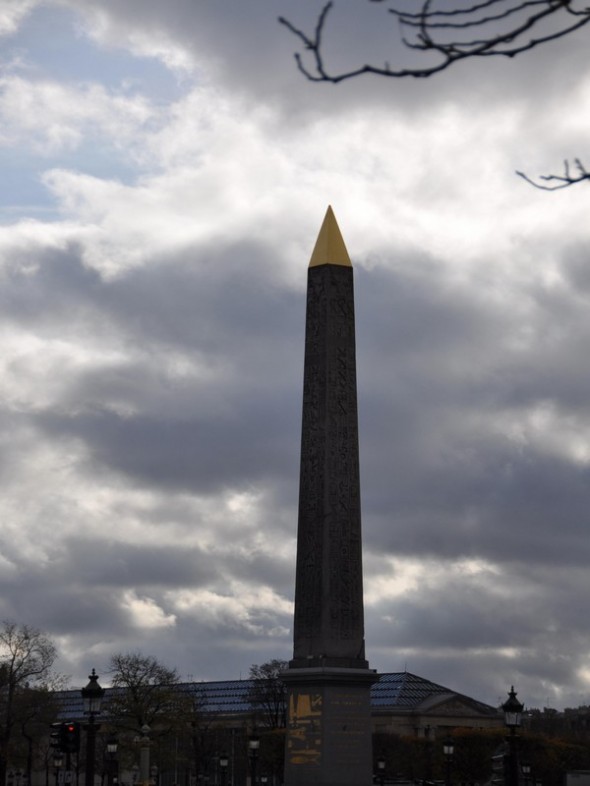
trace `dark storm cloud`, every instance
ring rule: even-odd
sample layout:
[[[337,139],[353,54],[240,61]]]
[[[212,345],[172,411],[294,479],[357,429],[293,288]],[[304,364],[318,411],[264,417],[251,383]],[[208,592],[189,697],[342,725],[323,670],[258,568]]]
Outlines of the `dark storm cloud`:
[[[514,282],[506,298],[489,297],[489,289],[451,285],[415,259],[396,272],[375,271],[361,273],[362,287],[357,289],[365,547],[370,576],[397,578],[394,569],[378,562],[380,555],[427,561],[415,585],[389,599],[371,601],[366,636],[381,669],[385,653],[399,652],[400,662],[384,668],[405,668],[421,674],[445,674],[439,681],[489,702],[501,695],[503,686],[515,680],[531,702],[579,704],[585,687],[576,688],[579,670],[586,667],[588,626],[585,598],[585,566],[589,559],[588,520],[590,477],[587,460],[575,460],[569,449],[578,434],[586,436],[588,375],[583,361],[588,334],[588,301],[582,264],[571,260],[584,258],[565,251],[559,286]],[[456,561],[466,559],[482,562],[489,567],[457,578]],[[361,322],[364,309],[371,314],[371,330]],[[544,413],[555,419],[544,425]],[[530,422],[540,412],[540,424]]]
[[[92,300],[93,294],[100,286],[100,279],[97,273],[85,267],[81,262],[78,248],[73,243],[69,248],[57,250],[46,249],[42,252],[14,251],[5,271],[5,285],[0,293],[0,301],[2,309],[2,318],[23,325],[31,325],[37,329],[44,328],[51,329],[52,324],[59,324],[60,328],[65,315],[74,322],[79,314],[86,315],[84,310]]]
[[[303,327],[302,296],[273,282],[268,250],[247,244],[218,253],[211,249],[197,250],[194,259],[165,260],[106,282],[84,267],[74,251],[40,260],[35,271],[16,269],[2,294],[4,318],[63,336],[64,320],[70,336],[104,337],[104,349],[122,347],[131,353],[126,363],[95,365],[73,374],[58,406],[31,415],[36,425],[56,439],[66,436],[81,438],[88,446],[92,460],[134,477],[136,481],[209,493],[227,485],[242,486],[294,471],[297,450],[292,447],[298,436],[299,380]],[[170,377],[162,363],[168,352],[185,352],[188,360],[203,366],[203,373],[185,380]],[[120,414],[107,406],[110,400],[127,403],[137,414]]]
[[[421,576],[419,584],[387,602],[383,601],[373,606],[367,627],[367,640],[371,642],[371,657],[378,667],[405,669],[422,674],[444,674],[444,684],[491,703],[513,682],[517,683],[530,705],[579,704],[582,687],[575,689],[579,671],[587,666],[587,649],[584,643],[588,634],[587,615],[582,593],[584,584],[581,570],[548,571],[546,566],[506,565],[500,570],[495,567],[459,571],[450,561],[444,577],[445,563],[433,560]],[[390,661],[392,648],[398,653],[399,661],[392,665]]]
[[[69,582],[68,571],[59,575],[59,580],[54,571],[44,575],[38,573],[32,565],[29,569],[21,578],[6,585],[1,604],[3,619],[26,620],[28,624],[56,635],[66,634],[75,631],[77,635],[96,635],[108,631],[110,635],[124,632],[129,623],[129,616],[121,609],[118,595],[112,590],[94,586],[92,594],[81,590],[80,585]]]
[[[246,240],[236,247],[203,247],[160,260],[111,280],[106,280],[83,263],[80,249],[74,244],[64,251],[48,251],[38,258],[31,251],[14,253],[2,299],[3,316],[18,322],[50,328],[52,321],[61,324],[62,318],[94,320],[93,329],[116,327],[130,332],[135,341],[177,344],[199,351],[217,350],[233,339],[237,358],[243,341],[262,341],[270,337],[269,324],[275,325],[271,335],[289,336],[300,322],[298,308],[301,295],[281,288],[274,278],[277,261],[273,250]]]
[[[394,643],[402,649],[409,647],[433,651],[450,648],[463,652],[470,648],[510,647],[519,645],[522,640],[531,640],[538,630],[538,623],[532,618],[529,603],[519,611],[513,606],[506,606],[501,618],[497,614],[497,605],[501,600],[491,597],[489,591],[473,590],[468,582],[462,587],[459,596],[455,595],[451,582],[446,584],[444,602],[438,602],[432,596],[432,591],[426,591],[419,597],[410,599],[398,598],[394,606],[395,614],[391,622],[383,632],[373,636],[372,643],[376,648],[382,643]]]
[[[184,544],[152,546],[100,539],[80,520],[80,534],[76,537],[65,536],[56,543],[55,551],[44,566],[21,558],[18,577],[11,576],[0,579],[0,586],[4,599],[4,614],[11,618],[21,618],[25,610],[34,609],[34,621],[27,611],[31,624],[49,627],[59,633],[72,629],[88,631],[93,626],[99,631],[107,620],[111,632],[123,629],[129,623],[128,616],[120,610],[120,590],[132,587],[138,590],[160,591],[181,585],[204,586],[219,574],[219,569],[199,547]],[[88,585],[94,589],[90,595],[84,591]]]
[[[76,538],[67,538],[62,541],[62,555],[60,561],[56,560],[55,568],[59,570],[59,562],[70,565],[69,576],[72,582],[90,582],[95,586],[117,588],[132,585],[137,588],[148,586],[163,588],[189,584],[195,586],[208,583],[216,574],[216,569],[200,547],[183,544],[153,546],[92,539],[87,536]]]
[[[539,564],[533,571],[519,563],[511,574],[509,564],[503,572],[487,567],[457,569],[449,562],[446,570],[444,595],[439,595],[436,590],[446,564],[441,560],[437,565],[433,561],[430,572],[425,570],[420,586],[389,601],[377,602],[373,607],[377,619],[388,619],[382,630],[374,629],[372,643],[377,647],[391,640],[402,648],[453,649],[458,651],[481,650],[489,648],[542,649],[543,642],[551,634],[567,640],[575,638],[570,632],[587,629],[583,602],[576,603],[572,591],[581,579],[581,572],[554,571],[550,587],[543,588],[539,580],[546,569]]]
[[[281,437],[277,445],[274,428],[282,419],[279,413],[273,418],[263,399],[254,406],[244,405],[230,417],[220,419],[206,414],[174,422],[168,417],[164,420],[148,417],[121,417],[109,412],[92,415],[54,416],[46,414],[35,417],[35,423],[49,436],[69,435],[83,440],[89,448],[91,459],[125,474],[146,485],[182,489],[196,493],[214,493],[225,487],[247,487],[263,481],[294,463],[283,453],[288,445]]]
[[[524,316],[507,312],[503,303],[489,301],[484,290],[479,293],[410,274],[374,271],[360,275],[362,294],[358,297],[360,404],[363,459],[365,522],[377,541],[398,553],[447,556],[480,556],[492,559],[527,559],[578,564],[588,559],[586,511],[590,500],[590,472],[585,464],[573,464],[571,456],[551,454],[526,436],[512,435],[501,424],[509,417],[512,429],[526,429],[531,410],[548,404],[570,417],[587,417],[587,373],[579,360],[588,330],[587,304],[566,305],[567,294],[552,298],[540,287],[521,294],[532,303],[526,326],[533,335],[526,352],[516,346]],[[371,315],[370,334],[363,325],[363,311]]]

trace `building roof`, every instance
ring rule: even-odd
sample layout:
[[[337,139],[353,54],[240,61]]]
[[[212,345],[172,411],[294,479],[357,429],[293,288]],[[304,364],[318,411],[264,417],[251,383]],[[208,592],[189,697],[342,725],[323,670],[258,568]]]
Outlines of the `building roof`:
[[[460,694],[450,689],[408,672],[378,674],[378,679],[371,687],[371,706],[373,711],[412,712],[425,705],[431,706],[441,700],[453,698],[463,699],[484,714],[497,714],[497,709]],[[243,680],[204,682],[186,682],[178,685],[179,690],[196,696],[200,712],[216,714],[235,714],[252,712],[253,708],[250,699],[250,693],[255,680],[245,679]],[[80,690],[59,691],[58,696],[62,709],[60,715],[63,719],[73,720],[83,718],[83,704]],[[105,700],[123,689],[107,688],[105,692]]]
[[[453,695],[454,692],[444,687],[408,672],[381,674],[379,681],[371,687],[371,704],[373,708],[388,708],[395,707],[401,709],[414,709],[433,695]]]
[[[498,715],[498,709],[406,671],[399,673],[388,673],[380,675],[380,679],[371,687],[371,704],[372,710],[401,711],[413,712],[419,709],[428,710],[445,701],[451,699],[467,704],[479,713],[487,715]]]

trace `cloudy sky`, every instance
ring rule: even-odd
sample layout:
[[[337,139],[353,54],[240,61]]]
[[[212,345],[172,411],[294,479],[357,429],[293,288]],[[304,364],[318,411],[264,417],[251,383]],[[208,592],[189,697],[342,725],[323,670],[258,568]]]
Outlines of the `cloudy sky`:
[[[586,155],[590,113],[590,59],[584,31],[514,61],[465,64],[430,80],[400,82],[366,78],[334,86],[308,83],[294,68],[295,39],[276,19],[281,13],[311,31],[322,2],[279,0],[0,0],[0,507],[0,617],[36,626],[56,639],[60,670],[80,686],[93,666],[104,675],[111,653],[134,650],[155,656],[190,680],[245,678],[252,663],[291,656],[306,269],[328,203],[333,206],[355,268],[367,645],[370,666],[383,672],[406,669],[492,704],[504,700],[512,683],[527,706],[576,706],[590,701],[590,616],[587,611],[590,552],[590,222],[587,184],[554,194],[535,190],[513,173],[561,172],[563,158]],[[326,44],[336,66],[405,57],[381,4],[338,0]]]

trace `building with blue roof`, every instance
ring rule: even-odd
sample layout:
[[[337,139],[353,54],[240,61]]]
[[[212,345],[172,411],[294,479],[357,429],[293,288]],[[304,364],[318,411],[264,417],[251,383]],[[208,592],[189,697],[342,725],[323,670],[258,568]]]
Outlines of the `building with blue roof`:
[[[371,711],[374,731],[403,735],[441,737],[455,728],[501,728],[504,724],[503,716],[499,709],[483,703],[409,672],[382,673],[371,688]],[[249,679],[238,680],[203,682],[187,682],[178,684],[178,690],[194,696],[201,715],[209,716],[212,722],[222,725],[251,725],[259,709],[252,702],[252,691],[256,681]],[[80,720],[84,718],[81,694],[79,690],[68,690],[57,693],[61,709],[60,717],[64,720]],[[116,688],[106,688],[104,700],[108,704],[109,697],[122,689]]]

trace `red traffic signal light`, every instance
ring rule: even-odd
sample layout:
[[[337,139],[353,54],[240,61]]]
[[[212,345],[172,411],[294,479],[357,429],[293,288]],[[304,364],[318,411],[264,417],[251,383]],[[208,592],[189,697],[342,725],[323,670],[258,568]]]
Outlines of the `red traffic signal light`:
[[[60,737],[62,751],[66,753],[78,753],[80,746],[80,724],[76,722],[66,722],[61,724]]]

